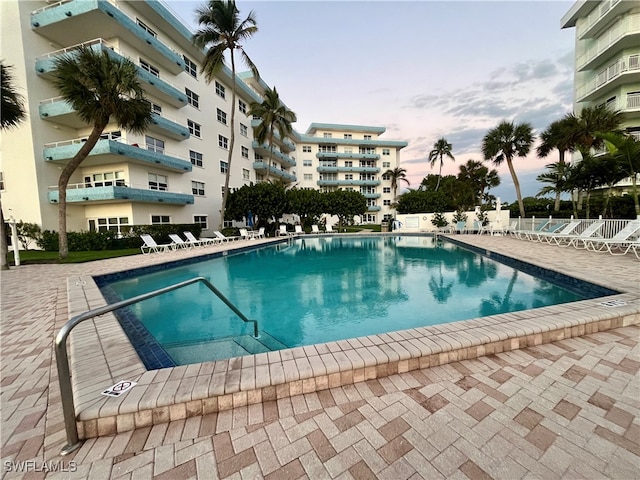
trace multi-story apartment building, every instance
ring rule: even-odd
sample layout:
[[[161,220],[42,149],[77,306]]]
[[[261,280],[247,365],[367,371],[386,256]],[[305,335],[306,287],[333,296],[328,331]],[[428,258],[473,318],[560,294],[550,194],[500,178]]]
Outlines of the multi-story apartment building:
[[[229,145],[231,108],[235,109],[235,143],[231,169],[231,188],[265,180],[280,180],[289,185],[298,185],[294,141],[277,138],[269,166],[269,147],[255,142],[252,128],[258,121],[248,116],[250,102],[261,101],[266,84],[247,74],[237,75],[237,97],[235,105],[231,105],[231,71],[225,68],[209,85],[198,70],[205,54],[191,44],[192,32],[159,1],[67,0],[59,2],[9,0],[0,3],[2,26],[2,58],[5,64],[14,66],[15,84],[26,100],[29,117],[19,127],[3,133],[0,163],[0,189],[5,217],[39,224],[44,229],[57,230],[57,183],[61,168],[79,149],[91,130],[58,95],[51,78],[55,59],[74,50],[79,44],[107,53],[114,58],[128,58],[138,66],[138,74],[153,111],[154,122],[143,135],[120,130],[115,124],[107,127],[102,138],[71,179],[68,194],[68,230],[115,229],[134,224],[199,223],[205,234],[218,227]],[[395,153],[393,167],[400,158]]]
[[[561,21],[561,28],[575,27],[576,37],[575,46],[574,111],[580,112],[583,107],[605,104],[622,113],[623,121],[622,125],[626,132],[640,140],[640,2],[625,0],[611,0],[589,1],[581,0],[576,2],[564,16]],[[631,184],[629,178],[620,185]]]
[[[295,138],[297,143],[296,156],[299,160],[298,172],[298,184],[300,188],[311,188],[329,191],[339,189],[360,191],[367,199],[368,210],[363,219],[367,223],[377,223],[392,214],[393,193],[391,186],[391,179],[384,173],[399,166],[400,150],[407,146],[407,142],[381,139],[380,137],[386,130],[382,127],[313,123],[304,134],[297,134]]]

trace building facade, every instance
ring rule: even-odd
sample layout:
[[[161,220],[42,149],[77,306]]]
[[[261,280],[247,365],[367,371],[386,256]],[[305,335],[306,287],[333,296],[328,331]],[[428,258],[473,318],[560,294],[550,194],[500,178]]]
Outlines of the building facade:
[[[622,128],[640,142],[640,2],[625,0],[611,0],[589,1],[581,0],[576,2],[561,20],[561,28],[575,28],[576,37],[575,44],[574,111],[578,113],[585,107],[605,104],[622,113]],[[631,179],[627,179],[616,186],[621,187],[631,186]]]
[[[9,0],[0,3],[2,23],[2,58],[5,64],[14,66],[15,83],[26,102],[29,117],[19,127],[3,133],[0,163],[0,187],[4,217],[38,224],[44,229],[57,230],[58,179],[62,167],[79,149],[91,130],[59,96],[51,81],[55,59],[83,45],[107,53],[115,59],[128,58],[138,66],[138,74],[153,111],[153,123],[143,135],[120,130],[115,124],[107,126],[101,139],[73,176],[67,191],[69,231],[119,229],[134,224],[199,223],[205,235],[218,227],[225,174],[231,168],[230,187],[237,188],[254,182],[279,180],[290,186],[303,186],[296,160],[296,138],[306,137],[296,133],[293,139],[276,138],[272,154],[267,145],[259,145],[254,139],[253,128],[259,121],[248,116],[250,102],[261,101],[266,84],[248,74],[236,75],[237,97],[235,106],[231,104],[232,79],[230,69],[223,69],[214,81],[207,83],[199,70],[205,54],[191,44],[192,32],[159,1],[70,0],[59,2]],[[228,163],[231,109],[235,109],[235,142],[231,167]],[[399,149],[394,154],[394,168],[399,162]]]

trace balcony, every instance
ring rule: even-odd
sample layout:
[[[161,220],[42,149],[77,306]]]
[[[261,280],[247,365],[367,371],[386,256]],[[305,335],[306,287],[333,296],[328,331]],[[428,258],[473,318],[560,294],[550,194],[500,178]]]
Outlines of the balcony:
[[[360,192],[365,198],[370,199],[377,199],[381,197],[381,194],[377,193],[366,193]]]
[[[368,206],[367,209],[368,212],[374,212],[381,211],[381,207],[379,206]]]
[[[291,153],[289,152],[295,151],[295,146],[288,138],[282,139],[278,133],[276,132],[274,136],[276,141],[280,148],[284,150],[287,153]],[[251,126],[254,128],[260,125],[263,122],[259,119],[251,119]]]
[[[576,97],[577,102],[582,102],[595,100],[599,96],[604,94],[603,92],[608,91],[621,85],[636,82],[640,82],[640,54],[635,54],[622,57],[613,62],[593,76],[577,89]]]
[[[640,110],[640,93],[628,93],[622,98],[617,96],[612,100],[606,102],[607,107],[614,111],[618,111],[624,116],[630,115],[635,116]]]
[[[190,133],[188,127],[178,123],[174,120],[159,114],[153,112],[152,117],[152,121],[148,128],[149,130],[176,140],[185,140],[190,137]]]
[[[285,171],[279,169],[273,166],[269,166],[266,162],[261,161],[257,161],[252,164],[254,169],[257,173],[266,174],[268,168],[270,176],[274,176],[281,179],[284,183],[289,183],[297,181],[297,178],[293,175]]]
[[[193,171],[191,162],[174,155],[167,153],[150,150],[137,144],[129,144],[121,139],[104,138],[99,140],[83,162],[83,166],[91,166],[125,162],[139,164],[147,166],[151,165],[165,170],[182,173]],[[74,157],[87,139],[74,139],[45,145],[43,152],[44,160],[51,162],[63,162]]]
[[[96,39],[63,49],[55,51],[37,58],[35,67],[37,74],[45,78],[52,78],[52,73],[54,69],[55,59],[67,54],[71,54],[81,46],[87,47],[97,51],[107,51],[110,56],[114,59],[120,61],[127,57],[123,56],[118,50],[102,39]],[[143,88],[153,95],[170,105],[179,108],[187,104],[187,99],[184,91],[152,74],[138,66],[138,75],[143,84]]]
[[[194,195],[180,192],[174,192],[148,189],[141,186],[131,186],[125,182],[118,182],[117,185],[94,187],[87,187],[86,183],[76,184],[70,184],[67,189],[67,202],[77,204],[116,203],[132,202],[135,203],[151,203],[155,204],[162,203],[170,205],[189,205],[194,203]],[[50,203],[58,203],[59,197],[59,191],[57,186],[49,188],[48,199]]]
[[[368,173],[379,173],[381,168],[375,167],[367,167],[355,166],[349,167],[327,166],[318,166],[317,171],[321,173],[330,173],[345,172]]]
[[[291,157],[285,154],[274,148],[272,152],[270,150],[268,145],[264,144],[260,145],[255,139],[252,143],[252,146],[255,152],[267,159],[269,158],[270,154],[272,154],[273,158],[277,159],[283,164],[290,167],[296,166],[296,161]]]
[[[52,4],[31,13],[31,26],[35,32],[56,43],[63,45],[81,42],[87,38],[93,38],[97,36],[107,38],[118,37],[139,51],[144,51],[147,59],[176,76],[184,70],[184,61],[181,55],[142,27],[133,19],[119,9],[115,2],[107,0],[68,0]]]
[[[598,62],[608,55],[612,55],[617,51],[640,44],[640,14],[634,14],[622,18],[611,27],[606,30],[584,54],[577,58],[576,65],[578,71],[590,70],[596,67]]]
[[[317,186],[379,186],[381,182],[378,180],[347,180],[343,179],[337,180],[325,180],[321,179],[317,181]]]
[[[327,158],[349,159],[366,160],[377,160],[380,158],[380,154],[360,153],[331,152],[330,152],[317,152],[316,157],[320,159]]]
[[[621,0],[603,0],[590,13],[577,31],[577,35],[579,39],[594,38],[600,34],[610,21],[631,8],[633,3]]]

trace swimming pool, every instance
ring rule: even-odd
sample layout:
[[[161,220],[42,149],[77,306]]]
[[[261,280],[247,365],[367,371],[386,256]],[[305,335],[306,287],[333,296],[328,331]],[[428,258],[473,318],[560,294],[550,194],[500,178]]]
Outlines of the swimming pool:
[[[261,336],[257,341],[250,334],[250,329],[202,285],[194,285],[135,305],[118,316],[137,349],[160,351],[166,354],[155,367],[194,363],[437,324],[569,302],[599,296],[603,292],[585,289],[585,284],[563,286],[513,268],[451,243],[424,236],[379,236],[375,237],[336,237],[302,238],[295,241],[247,251],[113,281],[106,279],[99,282],[106,297],[113,301],[134,296],[198,276],[206,277],[227,296],[246,316],[259,321]]]

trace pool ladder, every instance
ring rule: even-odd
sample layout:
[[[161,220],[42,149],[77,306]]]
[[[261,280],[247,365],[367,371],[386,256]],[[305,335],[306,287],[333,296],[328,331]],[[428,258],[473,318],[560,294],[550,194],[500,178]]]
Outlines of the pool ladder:
[[[55,350],[65,427],[67,438],[67,445],[61,450],[61,455],[66,455],[76,450],[82,445],[83,441],[79,440],[78,435],[75,412],[67,349],[67,339],[72,329],[82,322],[113,311],[169,292],[196,283],[202,283],[230,308],[240,319],[247,323],[253,323],[254,329],[254,337],[259,338],[258,321],[249,319],[209,281],[203,277],[195,277],[195,278],[118,302],[91,310],[71,318],[59,331],[55,340]]]

